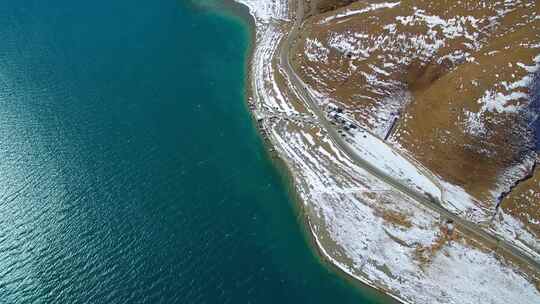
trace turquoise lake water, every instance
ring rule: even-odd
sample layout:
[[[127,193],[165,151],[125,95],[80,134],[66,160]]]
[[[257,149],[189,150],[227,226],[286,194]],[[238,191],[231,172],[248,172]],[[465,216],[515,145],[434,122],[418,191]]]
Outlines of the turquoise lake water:
[[[247,22],[220,9],[179,0],[106,0],[84,1],[52,0],[6,0],[0,2],[0,303],[378,303],[369,291],[352,285],[320,262],[311,248],[285,181],[267,156],[244,103],[245,63],[250,36]]]

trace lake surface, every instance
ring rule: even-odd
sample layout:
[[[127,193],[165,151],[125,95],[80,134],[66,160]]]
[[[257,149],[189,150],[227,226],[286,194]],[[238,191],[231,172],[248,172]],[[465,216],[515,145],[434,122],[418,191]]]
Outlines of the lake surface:
[[[285,181],[267,156],[244,103],[245,65],[250,36],[248,23],[228,12],[182,0],[106,0],[84,1],[52,0],[6,0],[0,2],[0,303],[380,303],[370,291],[356,287],[321,264],[311,248]]]

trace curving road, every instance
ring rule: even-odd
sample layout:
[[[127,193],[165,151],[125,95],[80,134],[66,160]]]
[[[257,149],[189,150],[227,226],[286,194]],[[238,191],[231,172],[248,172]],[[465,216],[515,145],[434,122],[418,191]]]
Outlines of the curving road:
[[[295,72],[290,62],[290,56],[289,51],[292,47],[300,29],[304,18],[304,13],[303,0],[296,0],[297,6],[295,20],[288,35],[285,43],[281,43],[279,56],[280,64],[288,75],[298,94],[307,107],[315,114],[319,123],[328,133],[331,138],[340,149],[348,155],[354,163],[383,181],[390,186],[431,210],[437,213],[443,218],[450,219],[458,226],[461,231],[494,248],[500,253],[511,257],[532,267],[537,274],[540,275],[540,262],[514,245],[486,231],[473,222],[466,220],[442,207],[439,201],[431,200],[422,193],[406,185],[399,180],[376,167],[364,159],[339,135],[334,127],[329,123],[324,114],[315,101],[316,98],[307,90],[307,86]]]

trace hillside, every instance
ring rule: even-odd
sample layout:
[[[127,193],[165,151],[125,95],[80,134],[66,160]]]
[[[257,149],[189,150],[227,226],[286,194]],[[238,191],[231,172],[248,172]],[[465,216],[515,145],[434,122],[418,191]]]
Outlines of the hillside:
[[[539,252],[538,231],[540,199],[538,195],[538,169],[533,172],[538,157],[534,126],[539,113],[532,101],[533,80],[540,61],[540,24],[539,7],[535,1],[409,1],[318,1],[312,2],[311,16],[304,24],[301,38],[296,42],[293,61],[295,68],[307,85],[320,96],[319,105],[331,115],[335,109],[340,109],[340,115],[394,147],[412,162],[419,162],[433,177],[442,192],[440,199],[447,208],[472,220],[490,226],[492,230],[527,249]],[[360,134],[341,120],[341,126],[352,145],[359,142]]]

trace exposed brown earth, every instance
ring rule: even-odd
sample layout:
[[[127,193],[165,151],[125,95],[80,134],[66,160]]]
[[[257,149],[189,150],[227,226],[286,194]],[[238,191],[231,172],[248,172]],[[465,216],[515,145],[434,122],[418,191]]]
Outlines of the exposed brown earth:
[[[376,214],[383,218],[386,222],[396,224],[394,225],[400,226],[406,228],[411,228],[412,226],[409,216],[406,215],[402,213],[392,210],[377,210],[376,208]]]
[[[426,86],[423,77],[417,78],[425,85],[412,87],[414,101],[407,109],[405,119],[401,120],[396,133],[395,139],[427,166],[451,182],[460,186],[484,202],[489,202],[491,197],[489,192],[496,186],[497,178],[509,168],[520,163],[524,154],[531,148],[530,137],[526,124],[519,113],[484,112],[479,115],[485,126],[478,134],[471,132],[466,122],[468,113],[480,113],[480,106],[476,101],[482,97],[488,89],[497,87],[501,82],[501,78],[508,79],[513,73],[519,79],[525,76],[525,71],[515,69],[517,62],[527,62],[530,66],[532,59],[538,52],[534,49],[520,47],[519,43],[527,40],[530,35],[529,29],[524,27],[515,32],[501,36],[501,40],[496,39],[474,54],[475,62],[461,64]],[[493,55],[488,55],[491,50],[501,50]],[[515,100],[516,104],[526,102],[525,100]],[[523,88],[522,92],[527,93],[527,89]]]
[[[478,200],[482,206],[494,211],[505,185],[523,177],[535,156],[532,146],[532,137],[527,125],[527,119],[519,108],[528,102],[529,87],[523,84],[511,85],[530,75],[540,40],[540,8],[535,1],[431,1],[410,0],[401,2],[373,1],[358,1],[342,7],[343,1],[323,1],[328,8],[341,7],[311,17],[305,22],[301,38],[297,41],[293,64],[304,81],[324,96],[320,102],[322,107],[329,102],[339,105],[362,126],[372,130],[382,137],[395,117],[400,117],[391,140],[444,180],[461,187]],[[524,211],[532,222],[540,220],[538,209],[540,202],[537,195],[525,201],[519,194],[535,184],[531,180],[515,189],[516,195],[511,195],[502,206],[522,220]],[[495,105],[500,95],[507,98]]]
[[[308,14],[317,14],[332,11],[349,4],[355,2],[355,0],[306,0],[305,3],[307,10]]]
[[[436,254],[446,245],[447,245],[453,241],[458,241],[460,237],[460,233],[454,228],[452,224],[448,223],[441,224],[440,230],[435,241],[428,246],[422,246],[418,245],[415,249],[415,259],[423,266],[428,265]]]
[[[540,168],[537,167],[532,178],[520,183],[502,203],[501,208],[504,212],[520,220],[526,227],[536,238],[540,238],[540,225],[538,221],[540,218]]]

